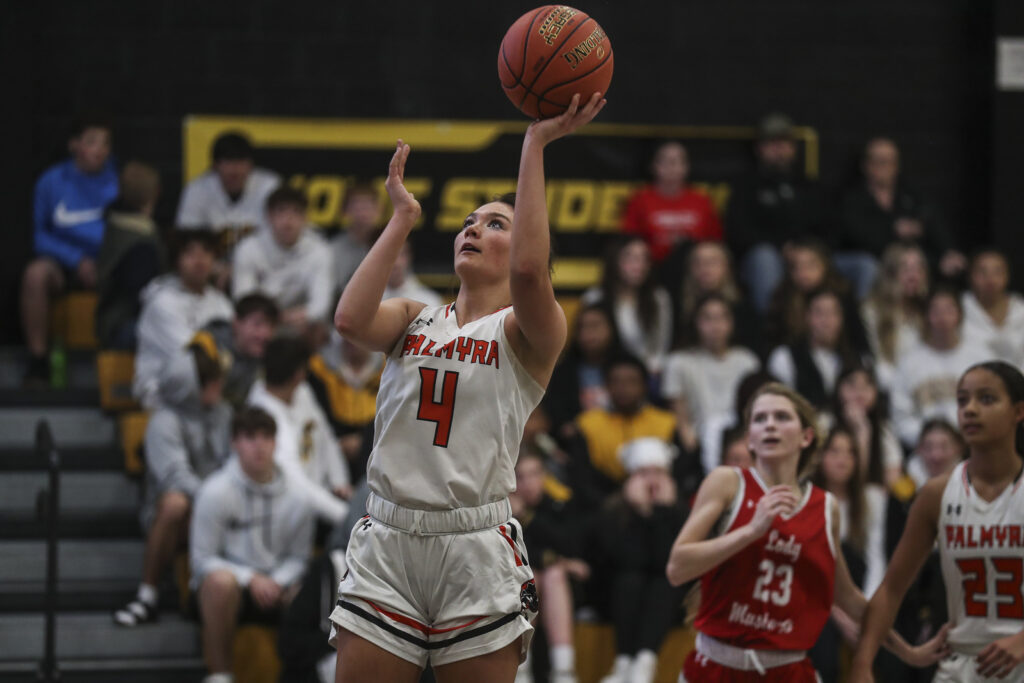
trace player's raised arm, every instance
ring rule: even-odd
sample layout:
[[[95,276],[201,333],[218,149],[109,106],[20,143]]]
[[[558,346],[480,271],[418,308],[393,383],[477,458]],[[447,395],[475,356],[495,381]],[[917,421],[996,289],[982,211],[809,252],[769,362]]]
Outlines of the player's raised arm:
[[[515,323],[526,342],[527,354],[536,375],[536,368],[545,366],[548,374],[564,344],[566,329],[564,313],[556,302],[549,272],[550,240],[546,200],[543,153],[547,144],[570,133],[592,120],[605,104],[600,93],[594,93],[581,109],[579,95],[575,96],[566,112],[558,117],[536,121],[528,128],[523,142],[510,247],[510,284]]]
[[[343,291],[335,311],[334,324],[341,335],[360,346],[370,350],[389,352],[424,304],[407,299],[396,298],[381,302],[389,275],[405,241],[421,212],[420,204],[404,186],[404,170],[411,148],[399,140],[391,162],[385,187],[393,205],[393,214],[383,232],[360,264]]]

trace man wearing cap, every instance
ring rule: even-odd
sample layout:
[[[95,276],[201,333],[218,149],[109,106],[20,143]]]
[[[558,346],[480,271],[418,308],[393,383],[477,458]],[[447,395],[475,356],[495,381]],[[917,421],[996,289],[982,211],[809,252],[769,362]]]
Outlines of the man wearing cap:
[[[792,239],[810,235],[825,238],[826,208],[825,195],[818,183],[805,177],[799,165],[792,121],[784,114],[772,113],[760,121],[755,149],[757,166],[753,174],[736,184],[726,215],[726,240],[741,262],[740,274],[750,293],[753,305],[761,314],[765,311],[776,287],[782,278],[784,270],[782,255],[784,246]]]

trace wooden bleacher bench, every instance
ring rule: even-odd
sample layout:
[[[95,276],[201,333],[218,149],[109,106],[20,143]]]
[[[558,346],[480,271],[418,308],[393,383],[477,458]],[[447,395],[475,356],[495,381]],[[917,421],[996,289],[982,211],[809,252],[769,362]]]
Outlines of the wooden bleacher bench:
[[[117,351],[107,350],[97,352],[96,359],[101,408],[109,412],[117,412],[133,410],[138,410],[139,405],[132,395],[132,382],[134,374],[134,353],[127,351]]]
[[[50,313],[51,336],[61,338],[66,348],[72,350],[95,350],[98,346],[95,330],[95,314],[98,298],[96,292],[86,291],[72,291],[54,300]]]
[[[125,472],[131,475],[140,476],[144,471],[144,464],[141,455],[141,449],[144,439],[146,427],[149,419],[149,413],[145,411],[131,411],[120,414],[117,419],[119,437],[124,457]]]

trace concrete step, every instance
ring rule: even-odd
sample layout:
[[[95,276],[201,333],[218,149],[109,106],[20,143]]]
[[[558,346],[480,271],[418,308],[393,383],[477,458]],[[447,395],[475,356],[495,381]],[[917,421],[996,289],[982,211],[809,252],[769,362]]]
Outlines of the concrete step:
[[[140,484],[119,472],[63,472],[59,478],[60,494],[60,516],[67,517],[95,514],[136,514],[140,506]],[[39,492],[50,487],[47,472],[8,472],[0,476],[0,515],[34,516]]]
[[[42,419],[48,419],[57,449],[84,448],[115,447],[115,422],[98,408],[23,407],[18,408],[0,408],[0,450],[28,449],[33,446],[38,422]]]
[[[106,590],[113,586],[127,586],[129,590],[137,584],[141,573],[144,544],[142,540],[61,540],[58,544],[58,572],[61,592],[84,589],[90,585],[103,586]],[[40,591],[45,581],[46,559],[46,541],[0,541],[0,590],[11,593]]]
[[[61,472],[65,473],[72,471],[124,471],[124,458],[120,446],[107,444],[99,447],[71,448],[61,446],[59,450]],[[0,449],[0,473],[23,471],[46,471],[48,466],[47,458],[37,453],[31,448]]]
[[[200,659],[199,625],[173,613],[162,613],[158,622],[135,628],[117,627],[108,611],[85,613],[59,613],[56,622],[56,653],[63,669],[65,660],[86,660],[96,663],[106,660],[196,660]],[[41,614],[16,614],[0,614],[0,662],[20,662],[37,661],[43,653],[44,639],[44,620]]]
[[[23,347],[0,347],[0,389],[20,389],[28,366],[28,353]],[[90,351],[67,351],[68,383],[68,388],[88,388],[95,389],[98,385],[95,357],[95,353]]]

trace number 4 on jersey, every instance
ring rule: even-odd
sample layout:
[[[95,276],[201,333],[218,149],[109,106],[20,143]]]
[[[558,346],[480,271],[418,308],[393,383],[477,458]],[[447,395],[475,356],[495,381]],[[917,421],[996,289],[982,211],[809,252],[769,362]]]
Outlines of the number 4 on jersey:
[[[434,436],[433,445],[447,448],[451,430],[458,377],[459,373],[452,371],[445,371],[442,382],[441,401],[434,401],[435,387],[438,371],[434,369],[421,367],[419,370],[421,382],[419,407],[417,415],[417,419],[436,423]]]

